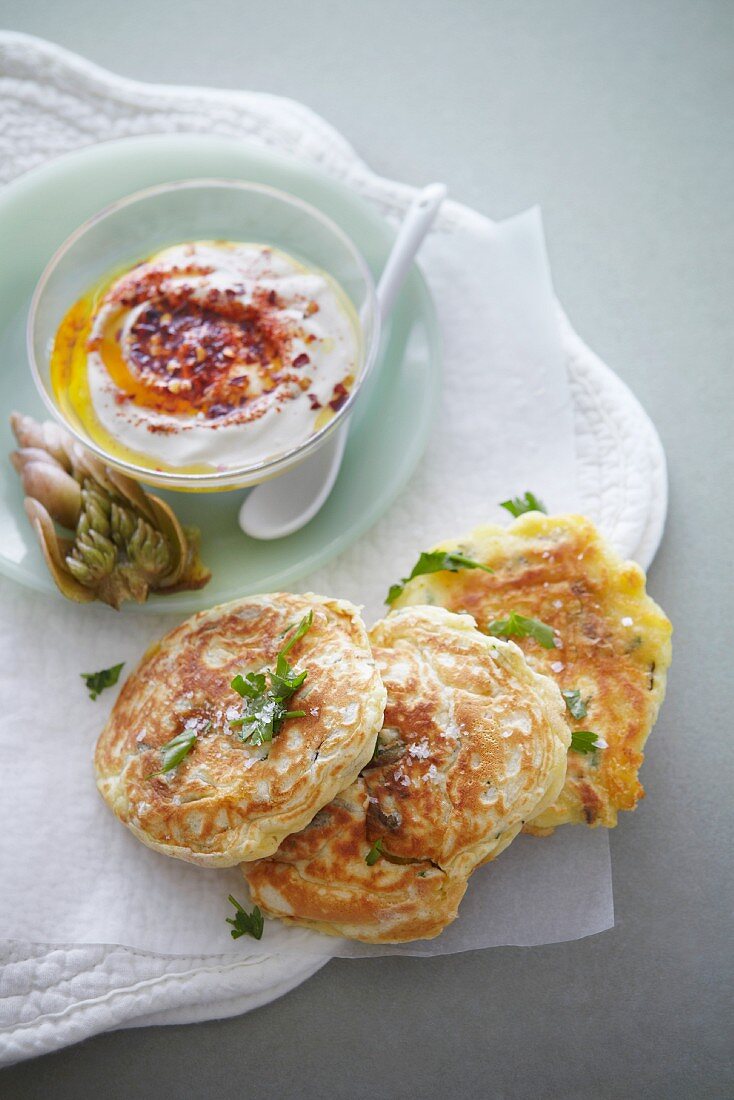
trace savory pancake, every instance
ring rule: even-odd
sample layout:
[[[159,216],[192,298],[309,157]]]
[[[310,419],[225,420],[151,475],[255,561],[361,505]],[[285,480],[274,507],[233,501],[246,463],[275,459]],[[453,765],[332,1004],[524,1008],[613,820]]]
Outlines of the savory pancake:
[[[143,843],[165,854],[207,866],[227,866],[271,854],[285,836],[304,827],[336,793],[352,783],[373,752],[387,699],[359,612],[351,603],[312,595],[273,594],[249,597],[196,614],[153,646],[125,684],[97,744],[95,759],[99,790],[115,813]]]
[[[392,613],[373,627],[369,637],[389,697],[375,755],[351,788],[341,793],[299,834],[288,837],[271,858],[242,866],[254,902],[267,914],[333,934],[370,942],[398,942],[435,936],[454,919],[469,876],[476,866],[496,857],[519,832],[523,824],[555,799],[563,783],[570,735],[563,716],[564,703],[553,681],[532,671],[516,645],[480,634],[471,616],[451,614],[440,608],[415,607]]]
[[[631,810],[645,793],[638,779],[645,742],[664,698],[667,671],[671,658],[671,625],[659,607],[646,595],[644,574],[636,564],[622,561],[588,520],[576,515],[550,516],[531,511],[507,527],[484,525],[465,537],[440,544],[437,550],[458,552],[495,570],[492,575],[480,569],[435,572],[409,581],[393,606],[431,603],[472,614],[483,631],[498,621],[505,622],[513,611],[552,627],[552,648],[544,648],[534,636],[515,637],[535,669],[555,678],[568,701],[566,717],[572,730],[596,733],[597,750],[584,753],[571,749],[562,796],[525,830],[539,834],[567,821],[614,827],[618,810]]]

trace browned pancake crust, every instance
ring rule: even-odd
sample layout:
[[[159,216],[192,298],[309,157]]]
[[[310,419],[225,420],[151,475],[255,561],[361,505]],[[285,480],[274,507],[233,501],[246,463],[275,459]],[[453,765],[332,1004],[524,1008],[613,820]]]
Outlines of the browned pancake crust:
[[[515,638],[535,668],[555,678],[562,690],[579,690],[588,703],[588,716],[577,720],[566,714],[571,728],[595,731],[609,746],[587,756],[570,751],[566,784],[556,804],[538,817],[526,831],[545,831],[568,821],[614,827],[619,810],[631,810],[645,793],[638,777],[644,745],[662,702],[671,654],[671,625],[659,607],[645,593],[645,576],[636,564],[622,561],[597,532],[591,521],[579,516],[549,516],[529,512],[508,527],[485,526],[460,539],[440,544],[441,550],[457,550],[495,569],[493,576],[480,570],[436,573],[410,582],[395,606],[429,602],[472,614],[482,630],[493,620],[506,618],[512,610],[539,620],[555,628],[559,649],[545,650],[532,638]]]
[[[439,608],[415,608],[394,613],[374,626],[369,636],[389,696],[377,756],[363,771],[358,781],[326,807],[302,833],[289,837],[271,858],[242,867],[254,900],[266,913],[332,933],[372,942],[395,942],[435,936],[454,918],[470,872],[506,848],[525,822],[556,797],[563,783],[569,738],[559,691],[549,679],[533,672],[515,645],[482,636],[469,616],[450,614]],[[373,865],[365,861],[371,847],[379,839],[383,854]]]
[[[123,688],[97,746],[95,760],[99,789],[116,814],[144,843],[168,855],[211,866],[230,866],[244,859],[257,859],[275,850],[283,837],[302,828],[327,801],[353,780],[372,753],[384,710],[385,694],[360,615],[354,605],[313,595],[274,594],[247,598],[193,616],[151,648]],[[314,624],[288,655],[296,670],[308,669],[308,679],[292,699],[290,709],[307,711],[305,717],[288,719],[271,744],[258,747],[244,744],[228,724],[241,710],[241,698],[230,688],[233,676],[273,666],[286,632],[311,610]],[[199,737],[191,752],[170,772],[152,775],[161,765],[161,747],[184,729],[193,722]]]
[[[325,933],[368,942],[400,942],[437,936],[457,915],[458,905],[466,890],[467,878],[448,873],[428,860],[420,859],[403,864],[390,858],[380,858],[372,867],[365,862],[375,832],[365,780],[361,777],[322,810],[305,830],[286,839],[274,857],[242,866],[253,899],[266,914]]]

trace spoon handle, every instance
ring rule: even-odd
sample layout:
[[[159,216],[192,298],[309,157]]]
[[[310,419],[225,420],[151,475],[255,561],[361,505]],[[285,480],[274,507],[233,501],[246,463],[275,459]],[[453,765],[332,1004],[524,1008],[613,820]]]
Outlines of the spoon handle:
[[[418,248],[435,217],[438,209],[447,194],[445,184],[433,183],[421,190],[406,213],[377,286],[376,291],[382,321],[389,315],[399,292],[411,266]]]
[[[328,498],[339,472],[349,429],[349,416],[313,455],[271,481],[256,486],[243,501],[239,515],[240,528],[251,537],[267,540],[284,537],[298,530],[316,515]],[[382,322],[388,317],[421,243],[427,233],[446,194],[445,185],[434,183],[421,190],[409,208],[399,229],[376,289],[376,296]]]

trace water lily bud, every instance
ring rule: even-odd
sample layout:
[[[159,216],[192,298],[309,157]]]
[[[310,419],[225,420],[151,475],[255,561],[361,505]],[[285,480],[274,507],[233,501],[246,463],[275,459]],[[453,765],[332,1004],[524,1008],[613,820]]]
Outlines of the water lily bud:
[[[50,465],[59,467],[57,461],[51,454],[44,450],[36,447],[24,447],[10,454],[10,458],[16,472],[20,474],[25,466],[32,462],[44,462]]]
[[[26,494],[40,502],[56,522],[69,529],[74,530],[80,514],[81,504],[81,492],[79,483],[56,463],[52,464],[41,461],[29,461],[20,470],[21,481]]]
[[[169,555],[164,538],[141,519],[138,524],[134,533],[127,543],[127,550],[131,561],[153,577],[159,576],[166,572],[169,562]]]
[[[90,487],[92,483],[85,479],[81,494],[86,518],[90,527],[106,536],[110,534],[111,527],[110,522],[111,503],[108,497]]]
[[[51,422],[40,424],[15,412],[10,420],[20,448],[10,457],[26,491],[25,510],[39,541],[48,569],[62,594],[78,602],[102,601],[117,609],[129,598],[143,603],[151,589],[165,591],[201,588],[211,577],[198,556],[198,531],[188,528],[184,530],[169,505],[145,491],[138,483],[114,470],[79,445],[67,432]],[[59,536],[53,521],[73,531],[73,539]]]
[[[16,438],[21,447],[33,447],[46,451],[67,471],[71,471],[71,462],[69,456],[69,449],[72,444],[72,437],[58,425],[51,421],[40,423],[25,415],[15,412],[10,417],[11,427]]]
[[[113,502],[111,506],[110,519],[111,536],[118,546],[124,546],[134,533],[136,525],[135,517],[131,511]]]
[[[96,532],[91,531],[81,538],[76,539],[74,549],[66,560],[71,569],[71,561],[78,561],[84,564],[94,582],[101,579],[114,570],[116,562],[116,550],[113,543]]]

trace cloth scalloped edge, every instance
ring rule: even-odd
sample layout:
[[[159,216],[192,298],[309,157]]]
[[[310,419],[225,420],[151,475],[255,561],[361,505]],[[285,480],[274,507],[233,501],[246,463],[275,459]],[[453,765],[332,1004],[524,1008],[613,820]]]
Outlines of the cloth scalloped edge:
[[[0,182],[5,182],[59,154],[99,140],[151,132],[198,131],[242,138],[304,159],[353,187],[388,218],[399,219],[416,192],[414,188],[375,176],[341,135],[308,108],[294,101],[267,94],[145,84],[121,78],[51,43],[13,32],[0,32]],[[275,999],[314,973],[327,960],[262,957],[225,963],[221,960],[155,956],[118,947],[54,947],[8,944],[0,957],[0,1019],[13,1021],[0,1029],[0,1065],[64,1047],[98,1032],[120,1027],[197,1021],[242,1013]],[[649,418],[624,383],[595,356],[574,331],[559,304],[558,309],[574,404],[579,487],[585,511],[601,526],[620,553],[648,566],[662,537],[667,501],[666,463],[661,443]],[[482,215],[448,200],[435,227],[441,233],[488,222]]]

